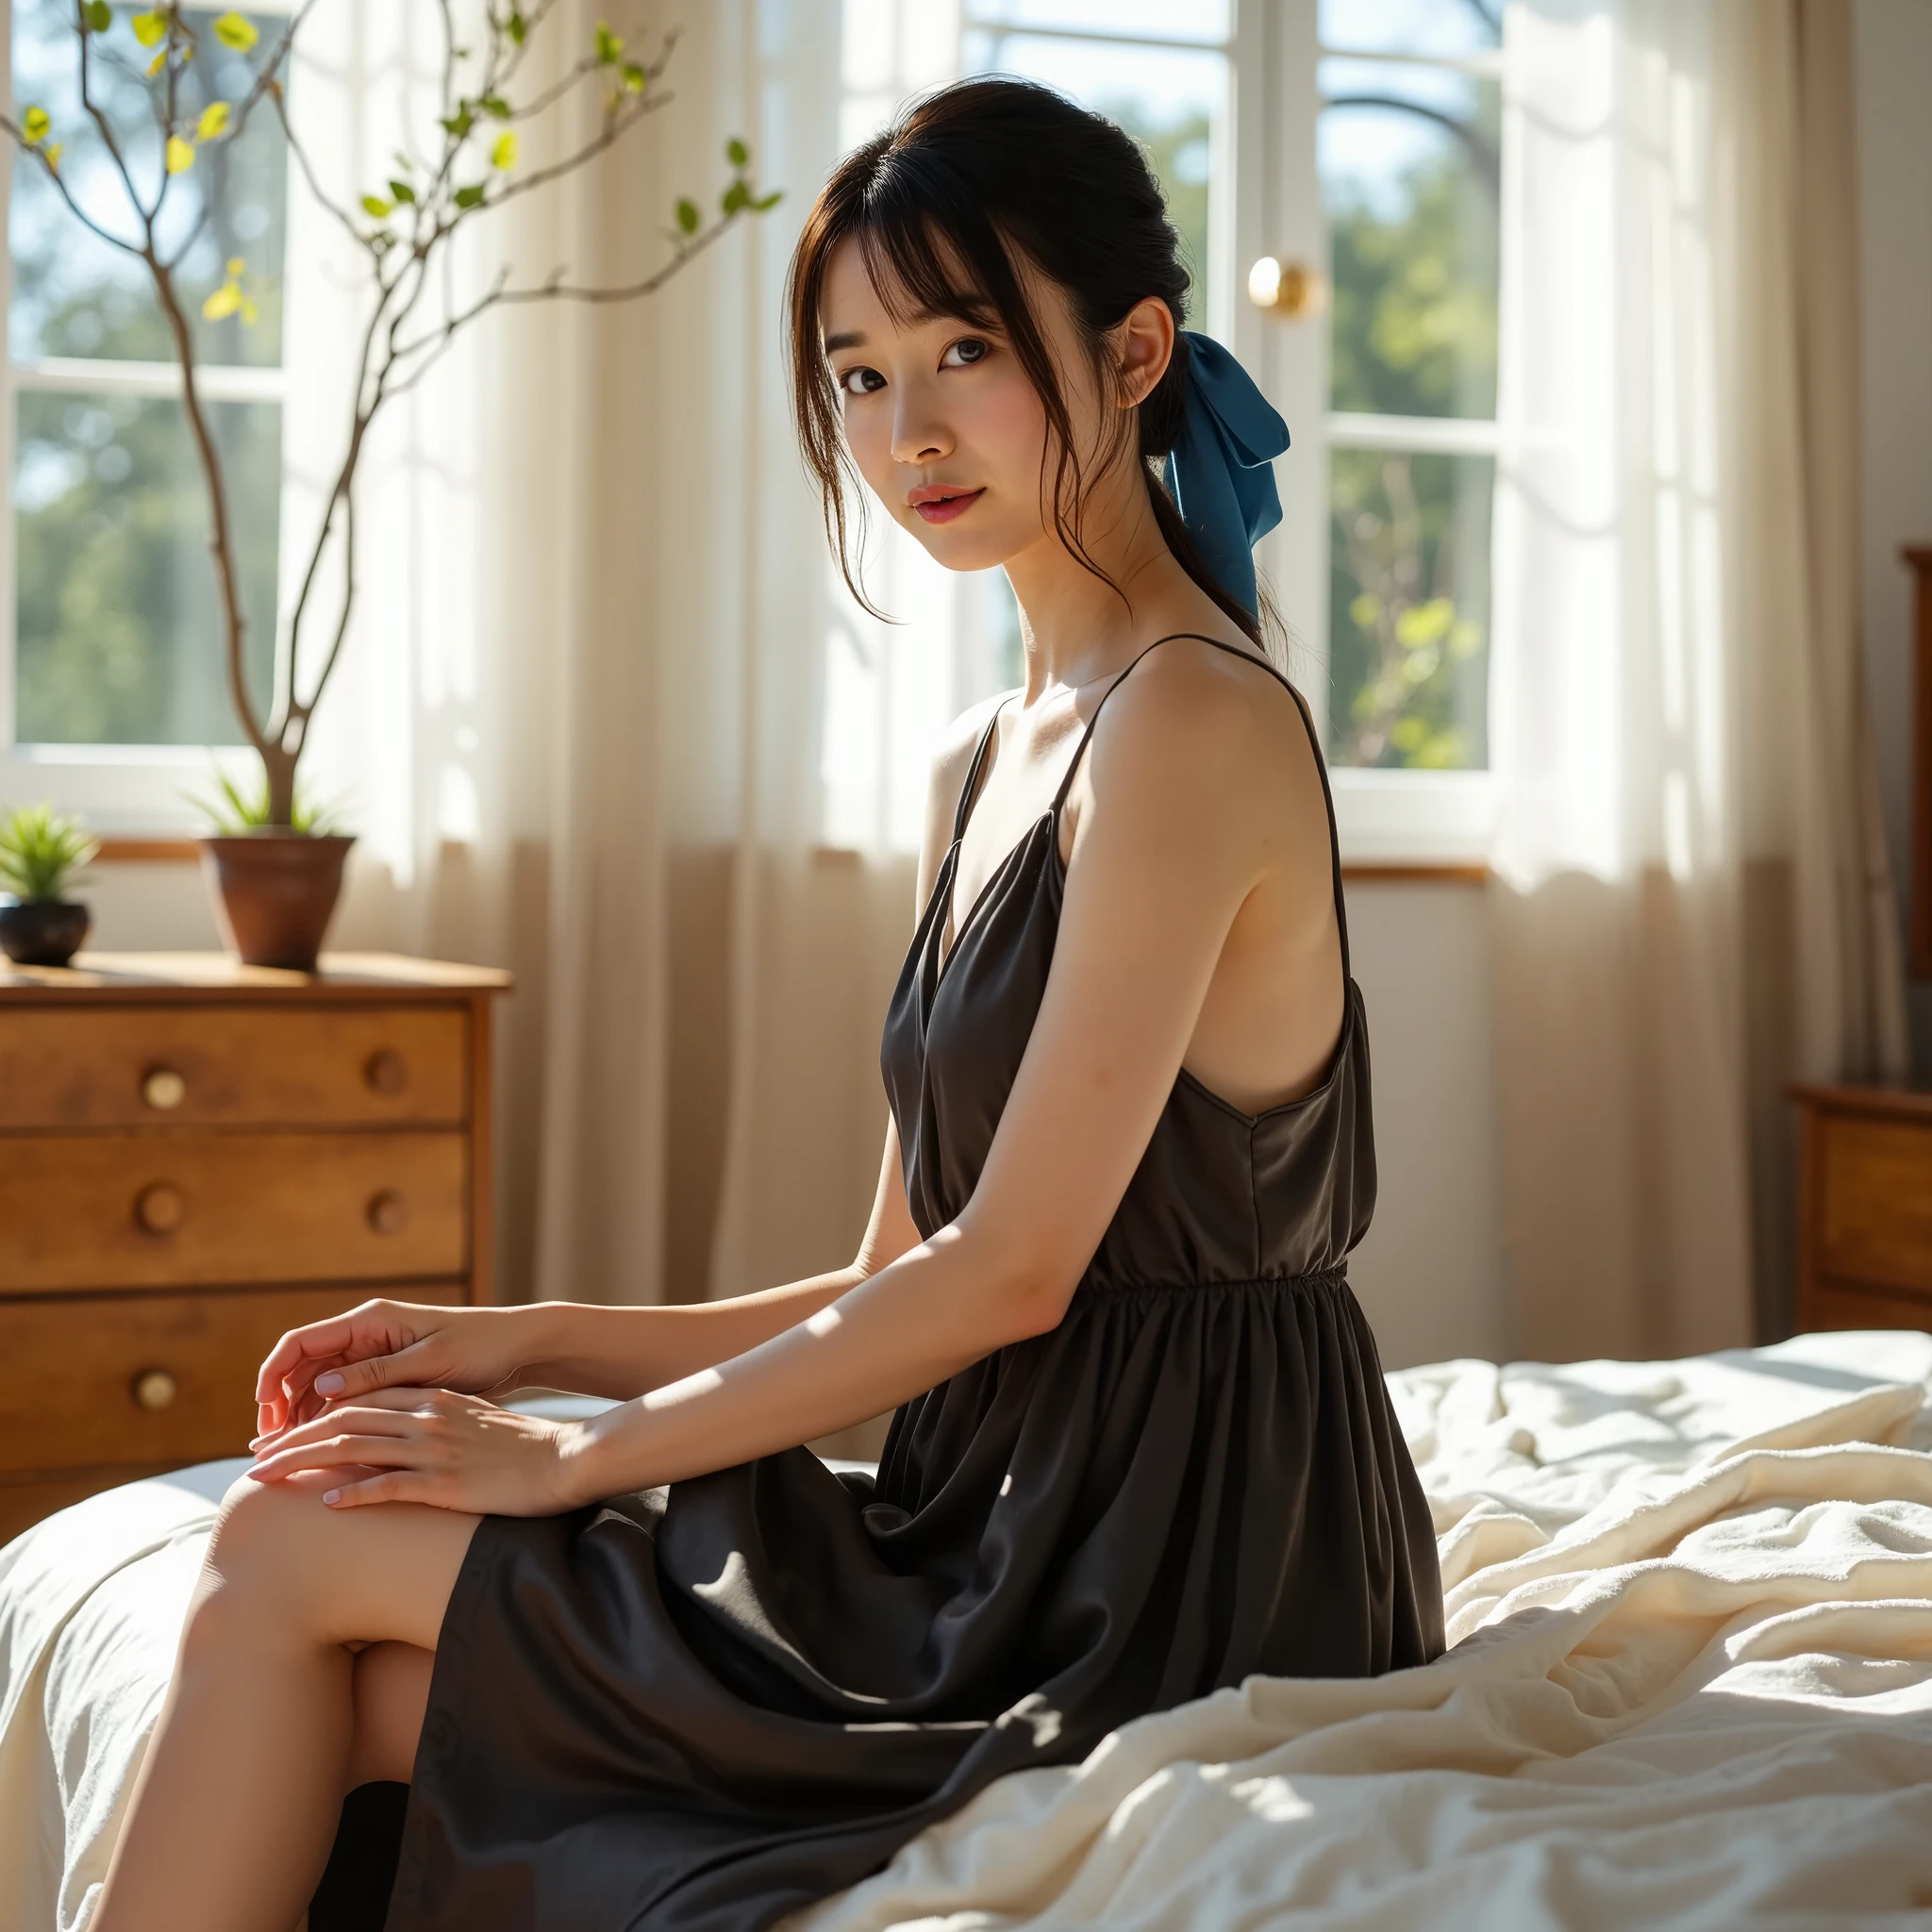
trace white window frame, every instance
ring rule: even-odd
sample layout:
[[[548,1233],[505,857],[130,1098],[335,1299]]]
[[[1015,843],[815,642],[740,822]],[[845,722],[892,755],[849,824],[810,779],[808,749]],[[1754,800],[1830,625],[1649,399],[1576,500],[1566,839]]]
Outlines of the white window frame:
[[[252,774],[255,756],[249,746],[18,744],[15,736],[17,624],[15,553],[17,523],[11,497],[18,393],[25,391],[180,397],[183,383],[177,363],[85,358],[13,358],[9,351],[0,360],[0,473],[8,480],[4,527],[0,527],[0,805],[47,800],[62,810],[83,814],[94,830],[108,835],[177,836],[206,828],[188,794],[206,794],[217,767],[241,780]],[[287,358],[275,367],[201,364],[197,368],[198,391],[210,402],[273,402],[283,408],[291,391]],[[11,292],[10,192],[15,154],[12,143],[0,138],[0,318],[8,314]],[[12,0],[0,0],[0,44],[7,52],[0,93],[12,112]],[[247,0],[250,15],[284,18],[293,9],[293,0]],[[218,634],[209,639],[209,649],[222,648]]]
[[[1267,337],[1250,366],[1267,368],[1304,456],[1279,463],[1286,525],[1296,526],[1271,558],[1277,590],[1298,635],[1297,672],[1309,661],[1321,668],[1305,691],[1325,731],[1328,693],[1328,468],[1332,449],[1383,449],[1502,458],[1502,434],[1495,420],[1391,417],[1328,410],[1328,336],[1325,313],[1285,324],[1248,310]],[[1272,152],[1240,150],[1236,192],[1257,223],[1243,261],[1267,254],[1320,264],[1325,276],[1332,261],[1316,166],[1317,68],[1324,57],[1393,66],[1447,67],[1500,78],[1501,54],[1436,57],[1358,50],[1320,42],[1317,0],[1235,0],[1240,14],[1257,16],[1262,42],[1236,68],[1247,92],[1240,106],[1272,136]],[[1499,815],[1500,790],[1493,771],[1439,772],[1337,766],[1330,773],[1343,861],[1354,864],[1462,868],[1486,864]]]

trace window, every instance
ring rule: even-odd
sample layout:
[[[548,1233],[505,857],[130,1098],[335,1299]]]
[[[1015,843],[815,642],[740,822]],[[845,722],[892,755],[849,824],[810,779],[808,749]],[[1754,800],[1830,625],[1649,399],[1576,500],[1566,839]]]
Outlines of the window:
[[[226,692],[203,475],[191,441],[172,342],[143,264],[85,231],[37,166],[13,160],[8,198],[7,410],[12,476],[11,588],[0,631],[0,699],[6,796],[46,795],[87,808],[116,828],[181,821],[180,792],[194,789],[206,758],[193,747],[241,741]],[[282,272],[287,207],[286,148],[274,114],[258,108],[239,138],[207,143],[171,187],[158,239],[167,252],[186,247],[176,281],[192,322],[208,425],[225,460],[255,689],[266,691],[275,651],[282,463]],[[76,201],[107,228],[134,235],[125,192],[79,105],[72,8],[60,0],[12,0],[13,101],[45,108],[62,142],[61,175]],[[95,44],[92,83],[144,195],[151,195],[160,168],[135,42],[120,10],[112,31]],[[220,7],[188,9],[199,50],[181,81],[187,113],[246,90],[252,71],[210,31]],[[202,317],[202,305],[236,261],[258,319]],[[281,7],[253,5],[267,32]]]
[[[1471,771],[1487,765],[1490,511],[1495,484],[1501,0],[1321,0],[1317,158],[1330,252],[1328,753],[1335,765]]]

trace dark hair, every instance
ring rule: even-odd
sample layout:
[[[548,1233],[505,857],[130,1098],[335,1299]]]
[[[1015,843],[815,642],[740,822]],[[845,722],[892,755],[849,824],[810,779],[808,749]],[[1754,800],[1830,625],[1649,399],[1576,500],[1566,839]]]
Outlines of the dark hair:
[[[822,494],[827,532],[853,594],[873,610],[852,573],[844,485],[856,483],[843,436],[841,405],[822,343],[820,307],[828,260],[841,242],[856,237],[868,275],[895,322],[922,313],[954,314],[974,326],[1000,326],[1045,408],[1055,466],[1051,503],[1055,528],[1074,558],[1111,585],[1080,541],[1084,476],[1069,411],[1048,347],[1016,269],[1015,249],[1066,293],[1104,382],[1119,379],[1104,363],[1105,337],[1144,297],[1162,299],[1180,326],[1191,281],[1158,187],[1141,148],[1120,126],[1037,83],[995,75],[950,85],[908,106],[888,128],[843,158],[813,205],[793,255],[789,281],[793,399],[804,459]],[[1264,644],[1259,619],[1208,573],[1155,466],[1174,446],[1182,424],[1188,345],[1178,339],[1168,370],[1133,412],[1119,415],[1102,457],[1108,464],[1133,434],[1160,533],[1183,570],[1256,644]]]

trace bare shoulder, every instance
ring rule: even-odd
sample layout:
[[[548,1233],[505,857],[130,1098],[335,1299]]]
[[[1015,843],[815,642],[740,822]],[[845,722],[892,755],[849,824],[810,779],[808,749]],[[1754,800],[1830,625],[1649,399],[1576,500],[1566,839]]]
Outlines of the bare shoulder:
[[[1141,661],[1109,698],[1094,733],[1092,786],[1099,796],[1116,773],[1132,790],[1200,791],[1256,800],[1273,793],[1286,801],[1311,781],[1319,785],[1315,755],[1297,697],[1267,660],[1252,648],[1224,649],[1199,639],[1184,637],[1164,641]]]

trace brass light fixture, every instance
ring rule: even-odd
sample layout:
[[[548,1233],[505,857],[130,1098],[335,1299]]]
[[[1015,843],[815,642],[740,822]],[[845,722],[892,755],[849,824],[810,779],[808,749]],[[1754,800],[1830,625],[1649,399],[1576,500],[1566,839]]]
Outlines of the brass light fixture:
[[[1247,291],[1250,301],[1257,308],[1291,321],[1320,313],[1326,306],[1329,286],[1321,272],[1300,261],[1284,262],[1273,256],[1264,256],[1254,262],[1248,273]]]

